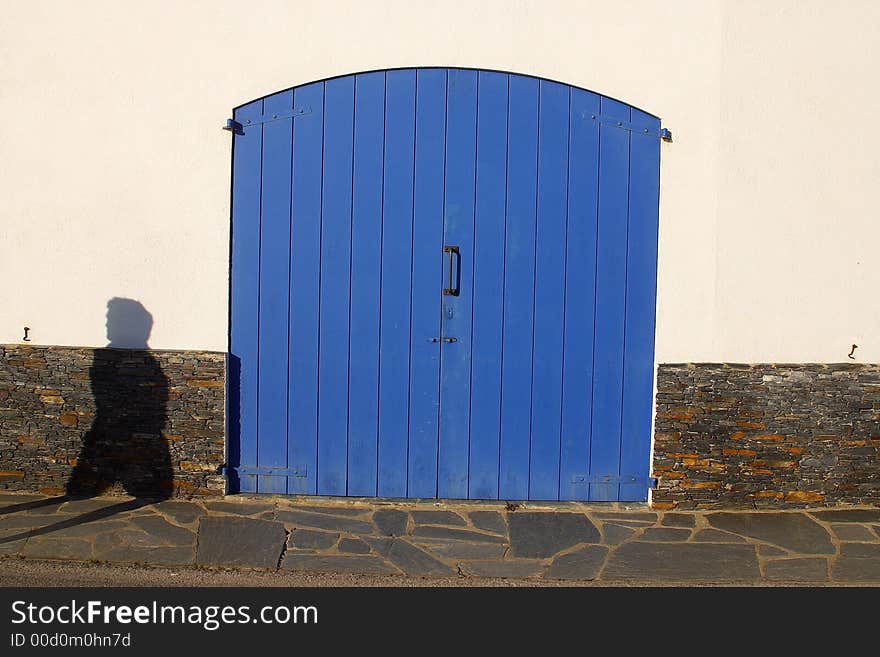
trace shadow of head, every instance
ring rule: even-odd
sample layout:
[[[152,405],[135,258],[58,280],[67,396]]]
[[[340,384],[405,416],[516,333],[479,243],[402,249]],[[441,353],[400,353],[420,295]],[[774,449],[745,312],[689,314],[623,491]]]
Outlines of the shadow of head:
[[[144,349],[148,348],[148,341],[153,325],[153,317],[140,302],[127,298],[114,297],[108,301],[106,317],[106,335],[109,342],[108,347],[115,348]]]

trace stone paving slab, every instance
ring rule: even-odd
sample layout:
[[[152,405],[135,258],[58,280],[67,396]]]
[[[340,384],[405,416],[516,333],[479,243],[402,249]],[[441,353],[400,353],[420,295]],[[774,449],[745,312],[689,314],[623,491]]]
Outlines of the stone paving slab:
[[[623,544],[611,554],[602,577],[612,580],[654,581],[661,583],[692,583],[705,582],[728,583],[753,582],[760,579],[759,563],[754,545],[694,543],[655,543],[635,541]]]
[[[197,565],[242,566],[257,568],[277,568],[287,537],[283,524],[277,522],[240,517],[209,516],[200,520],[196,561]]]
[[[668,512],[618,504],[519,505],[421,502],[349,501],[321,498],[234,496],[208,501],[169,500],[151,504],[118,497],[70,500],[0,492],[0,558],[24,558],[187,566],[443,577],[575,580],[609,584],[735,584],[880,585],[880,508],[811,509],[788,511],[720,511]]]
[[[765,566],[765,576],[772,581],[816,583],[825,583],[828,579],[828,560],[823,558],[807,557],[806,558],[780,559],[768,561]]]

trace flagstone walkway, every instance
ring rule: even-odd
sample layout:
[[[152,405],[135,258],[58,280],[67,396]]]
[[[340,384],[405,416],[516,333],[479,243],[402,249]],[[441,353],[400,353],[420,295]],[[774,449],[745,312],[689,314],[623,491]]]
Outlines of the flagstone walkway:
[[[880,508],[854,508],[783,511],[732,511],[666,512],[622,505],[525,505],[514,509],[495,503],[386,502],[360,499],[228,497],[216,500],[147,502],[116,497],[74,500],[4,493],[0,495],[0,557],[187,566],[443,577],[587,580],[609,584],[839,584],[880,585]]]

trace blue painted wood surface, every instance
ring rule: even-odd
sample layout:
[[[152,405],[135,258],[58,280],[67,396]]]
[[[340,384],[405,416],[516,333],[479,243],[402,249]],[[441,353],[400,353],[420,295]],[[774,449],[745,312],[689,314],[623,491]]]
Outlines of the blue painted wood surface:
[[[501,435],[501,384],[503,299],[507,170],[507,131],[508,75],[499,73],[480,71],[478,93],[475,217],[473,257],[473,312],[471,370],[470,443],[468,497],[474,499],[498,499],[500,441]]]
[[[259,382],[258,426],[261,439],[257,462],[259,467],[282,468],[287,464],[288,413],[287,409],[289,282],[291,207],[290,185],[292,165],[293,121],[276,121],[263,125],[259,277],[261,281],[272,281],[272,285],[261,285],[259,296]],[[266,98],[263,113],[279,113],[291,110],[293,103],[293,92],[285,92]],[[285,494],[287,486],[287,476],[258,475],[258,492]]]
[[[320,283],[320,264],[323,130],[324,114],[324,83],[316,83],[295,89],[294,106],[310,108],[311,113],[294,120],[293,173],[291,186],[292,210],[290,253],[290,308],[288,332],[288,466],[297,473],[288,477],[288,494],[317,494],[317,464],[318,398],[319,375],[318,370]],[[261,281],[261,287],[274,285],[272,281]]]
[[[443,260],[438,255],[438,246],[443,240],[443,212],[447,76],[443,68],[418,71],[416,107],[412,278],[411,301],[410,391],[409,443],[407,471],[407,497],[428,498],[437,496],[437,474],[440,362],[441,343],[432,339],[441,336],[440,305]]]
[[[350,352],[349,375],[348,471],[347,494],[354,496],[375,496],[377,491],[380,289],[381,261],[383,166],[385,115],[385,73],[370,73],[356,76],[351,265]]]
[[[235,366],[233,370],[237,376],[230,384],[228,408],[231,439],[229,452],[232,466],[258,464],[258,371],[259,349],[258,329],[259,313],[260,210],[262,126],[256,126],[235,137],[233,154],[231,264],[230,304],[230,360]],[[241,123],[262,116],[263,100],[258,100],[238,108],[233,117]],[[231,485],[242,492],[257,492],[257,478],[252,474],[231,479]]]
[[[386,76],[385,117],[385,143],[382,226],[381,265],[380,313],[378,495],[386,497],[405,497],[407,480],[410,370],[410,329],[412,254],[413,190],[416,74],[414,70],[389,71]]]
[[[237,108],[233,117],[245,127],[234,139],[233,168],[229,415],[232,486],[245,492],[400,497],[563,500],[645,500],[649,466],[659,190],[659,119],[624,104],[565,84],[512,74],[464,69],[427,68],[380,71],[336,78],[284,91]],[[460,294],[443,296],[451,268]],[[459,247],[451,259],[444,246]],[[259,474],[233,473],[259,467]],[[273,113],[293,115],[268,121]]]
[[[654,342],[658,235],[659,175],[660,141],[634,136],[631,141],[629,164],[629,236],[627,246],[628,273],[626,295],[621,447],[620,464],[621,473],[631,473],[646,479],[650,469],[650,441],[644,438],[651,434],[652,420],[651,400],[654,381]],[[644,485],[639,483],[621,483],[618,497],[622,500],[644,500]],[[636,126],[656,131],[660,129],[659,120],[633,107],[630,118]]]
[[[600,128],[599,181],[599,218],[597,241],[597,270],[593,352],[594,364],[590,473],[619,475],[621,414],[622,410],[624,314],[627,269],[626,256],[627,228],[629,132],[602,124]],[[619,486],[616,482],[591,484],[589,494],[589,500],[612,501],[616,499]],[[600,112],[615,119],[630,120],[630,107],[603,97],[600,102]]]
[[[535,311],[532,371],[532,398],[529,499],[558,499],[559,491],[562,398],[565,277],[565,248],[568,186],[569,110],[570,87],[543,80],[540,84],[539,113],[538,183],[534,297]]]
[[[600,99],[597,95],[578,89],[571,89],[571,96],[568,180],[568,212],[566,228],[563,385],[559,495],[559,500],[583,500],[588,498],[589,486],[584,475],[589,474],[592,401],[593,359],[598,211],[599,124],[589,117],[598,116]]]
[[[318,425],[317,448],[318,473],[317,490],[320,495],[346,495],[347,486],[348,387],[350,291],[352,187],[354,108],[354,78],[347,77],[326,81],[323,141],[323,166],[320,261]]]
[[[502,333],[501,399],[502,403],[499,496],[505,499],[528,499],[531,432],[534,303],[538,133],[538,79],[511,76],[509,84],[508,152],[507,163],[508,173]]]
[[[474,253],[473,245],[474,217],[477,81],[477,71],[449,70],[446,102],[447,108],[445,197],[444,204],[443,245],[459,247],[459,255],[444,259],[447,283],[450,272],[461,294],[441,296],[441,326],[444,337],[456,338],[456,342],[442,343],[441,368],[438,474],[438,496],[444,498],[466,498],[468,489],[471,337]]]

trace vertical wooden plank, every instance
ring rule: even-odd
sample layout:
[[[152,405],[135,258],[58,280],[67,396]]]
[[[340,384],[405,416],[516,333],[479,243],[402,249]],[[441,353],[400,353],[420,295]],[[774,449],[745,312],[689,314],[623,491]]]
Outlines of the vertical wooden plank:
[[[596,315],[595,322],[593,402],[591,453],[591,475],[619,475],[623,369],[624,322],[625,310],[628,195],[629,152],[630,132],[613,126],[603,125],[600,129],[600,153]],[[630,107],[603,97],[600,101],[600,112],[607,117],[629,121]],[[615,483],[593,483],[590,488],[590,499],[597,501],[616,500],[620,487]]]
[[[258,125],[244,129],[244,134],[234,136],[233,170],[230,304],[231,308],[230,339],[231,371],[236,370],[238,375],[229,381],[230,463],[234,468],[240,465],[253,466],[257,464],[258,356],[260,209],[262,126]],[[262,115],[263,103],[262,99],[238,108],[233,117],[243,125],[248,118],[254,120]],[[240,492],[257,492],[256,476],[242,474],[234,484]]]
[[[540,84],[536,256],[532,391],[533,406],[531,419],[530,476],[529,498],[536,500],[558,500],[560,458],[565,272],[565,249],[567,201],[569,106],[569,87],[543,80]]]
[[[474,253],[473,247],[477,92],[477,73],[470,70],[451,69],[448,74],[444,238],[444,244],[458,246],[460,254],[453,266],[461,271],[458,280],[460,295],[443,295],[441,323],[444,337],[456,337],[456,342],[442,343],[441,350],[440,429],[438,464],[438,496],[445,498],[466,498],[468,491],[471,338]]]
[[[311,114],[295,119],[293,152],[294,156],[292,187],[292,218],[289,273],[291,282],[288,385],[289,393],[288,414],[288,467],[298,472],[288,480],[288,494],[316,494],[317,446],[318,336],[321,221],[323,118],[324,83],[315,83],[295,89],[293,105],[311,109]]]
[[[287,386],[289,291],[290,195],[293,119],[268,122],[263,127],[260,256],[259,337],[260,344],[259,363],[259,400],[258,423],[260,436],[258,466],[284,469],[287,465],[287,414],[288,393]],[[264,101],[264,114],[281,113],[291,110],[293,105],[293,91],[287,91],[267,97]],[[273,493],[286,493],[287,475],[258,475],[258,492]]]
[[[592,394],[596,256],[596,240],[598,197],[599,122],[590,117],[599,115],[599,96],[585,91],[572,88],[570,117],[568,211],[566,246],[566,293],[564,303],[565,329],[563,373],[562,431],[559,496],[561,500],[588,500],[588,483]]]
[[[528,498],[531,413],[531,357],[533,340],[536,206],[538,116],[538,83],[535,79],[511,75],[509,90],[507,213],[506,226],[502,384],[501,450],[500,461],[500,497],[506,499],[524,499]]]
[[[476,196],[474,241],[472,370],[471,375],[470,463],[467,496],[474,499],[498,499],[501,401],[501,353],[503,306],[506,186],[507,168],[507,130],[508,78],[506,74],[481,71],[479,75],[476,164]]]
[[[379,325],[383,157],[384,140],[385,72],[356,75],[351,270],[349,418],[348,475],[348,494],[354,496],[372,496],[377,494],[377,457],[379,350]]]
[[[409,393],[410,303],[411,291],[415,93],[416,79],[414,69],[390,71],[386,73],[386,115],[383,205],[380,349],[378,491],[379,496],[400,497],[406,496]]]
[[[407,497],[435,497],[437,490],[437,468],[440,344],[430,340],[440,336],[440,318],[442,259],[444,146],[445,135],[446,75],[445,69],[424,69],[417,72],[415,148],[413,249],[412,265],[411,322],[409,451]]]
[[[354,77],[350,76],[327,81],[325,85],[322,212],[321,224],[318,425],[318,495],[346,495],[347,460],[349,328],[353,126],[354,100]]]
[[[643,136],[637,132],[631,136],[629,171],[629,238],[627,248],[627,273],[622,430],[620,462],[621,474],[634,475],[643,480],[648,477],[650,465],[650,441],[652,413],[658,224],[659,204],[659,173],[660,143],[656,136],[660,126],[659,119],[632,108],[632,121],[635,127],[648,129],[651,136]],[[647,501],[647,484],[642,483],[621,483],[619,499],[625,501]]]

